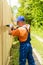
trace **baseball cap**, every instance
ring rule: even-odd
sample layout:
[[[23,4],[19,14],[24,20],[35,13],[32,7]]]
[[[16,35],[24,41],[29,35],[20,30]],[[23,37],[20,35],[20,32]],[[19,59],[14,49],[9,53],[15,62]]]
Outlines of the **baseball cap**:
[[[25,20],[24,16],[18,16],[17,19],[17,21],[21,21],[19,22],[25,21]]]

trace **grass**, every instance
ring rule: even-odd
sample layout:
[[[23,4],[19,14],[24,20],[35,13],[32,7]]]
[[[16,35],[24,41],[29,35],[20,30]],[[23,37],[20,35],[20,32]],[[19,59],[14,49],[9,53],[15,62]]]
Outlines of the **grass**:
[[[40,37],[43,38],[43,29],[39,28],[37,28],[31,27],[31,33],[35,34]]]
[[[33,39],[31,41],[32,45],[38,52],[41,56],[43,59],[43,43],[42,43],[35,38],[34,37],[30,37]]]
[[[12,45],[12,47],[10,53],[11,58],[9,64],[10,65],[19,65],[19,43],[15,44],[17,45]]]
[[[33,47],[36,49],[43,59],[43,43],[38,40],[34,37],[32,35],[31,39],[32,38],[31,42]],[[42,38],[43,38],[43,30],[40,28],[36,29],[38,28],[31,27],[31,33],[36,35]]]

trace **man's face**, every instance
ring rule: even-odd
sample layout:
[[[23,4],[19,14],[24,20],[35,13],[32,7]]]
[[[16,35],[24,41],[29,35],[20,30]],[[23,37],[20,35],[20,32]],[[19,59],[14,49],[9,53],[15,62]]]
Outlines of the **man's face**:
[[[19,21],[16,23],[20,26],[23,26],[24,22],[25,21]]]

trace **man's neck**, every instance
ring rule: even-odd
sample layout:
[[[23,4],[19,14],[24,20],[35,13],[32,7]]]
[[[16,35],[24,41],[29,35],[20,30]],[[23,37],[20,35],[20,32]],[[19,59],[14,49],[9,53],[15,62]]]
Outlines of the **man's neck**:
[[[25,25],[26,24],[22,24],[22,25],[19,26],[21,27]]]

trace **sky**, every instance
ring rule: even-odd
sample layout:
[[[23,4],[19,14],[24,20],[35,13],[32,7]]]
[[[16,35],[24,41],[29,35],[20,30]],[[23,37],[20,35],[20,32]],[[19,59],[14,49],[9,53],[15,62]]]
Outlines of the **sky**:
[[[8,4],[11,4],[9,5],[13,7],[14,5],[18,7],[21,5],[18,3],[18,0],[7,0],[8,2]]]
[[[7,0],[8,3],[11,7],[16,6],[17,8],[21,5],[18,3],[18,0]],[[14,11],[14,17],[18,11],[17,9],[15,10]]]

